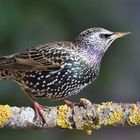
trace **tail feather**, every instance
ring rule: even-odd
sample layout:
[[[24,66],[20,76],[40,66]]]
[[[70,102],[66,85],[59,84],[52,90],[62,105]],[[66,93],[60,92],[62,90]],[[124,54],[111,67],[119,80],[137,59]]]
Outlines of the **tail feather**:
[[[10,56],[5,56],[0,58],[0,69],[6,69],[11,68],[9,67],[15,63],[14,55],[8,55]]]
[[[10,73],[9,75],[10,71],[11,70],[9,70],[12,64],[13,65],[15,62],[14,55],[8,55],[10,56],[6,56],[0,57],[0,79],[10,79]]]

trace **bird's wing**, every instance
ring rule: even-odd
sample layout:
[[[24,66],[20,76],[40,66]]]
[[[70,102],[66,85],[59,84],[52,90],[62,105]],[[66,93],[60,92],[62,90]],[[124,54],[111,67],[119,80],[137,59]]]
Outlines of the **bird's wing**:
[[[64,42],[52,43],[44,45],[42,45],[34,47],[27,49],[24,50],[19,53],[16,54],[11,56],[11,59],[14,61],[11,63],[9,63],[4,66],[6,69],[6,67],[11,69],[20,70],[27,70],[25,71],[34,70],[45,70],[52,71],[59,70],[64,67],[66,63],[71,61],[75,61],[76,58],[75,47],[72,43]]]

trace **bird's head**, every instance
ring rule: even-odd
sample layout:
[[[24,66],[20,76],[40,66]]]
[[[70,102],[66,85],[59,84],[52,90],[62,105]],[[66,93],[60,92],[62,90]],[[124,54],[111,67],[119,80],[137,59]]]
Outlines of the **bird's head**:
[[[113,41],[126,35],[130,33],[128,32],[112,32],[103,28],[92,28],[88,29],[82,32],[76,37],[75,41],[77,44],[81,44],[80,48],[81,47],[90,47],[94,48],[98,50],[101,50],[106,51]]]
[[[90,57],[91,57],[90,60],[91,58],[96,56],[97,57],[102,58],[102,57],[113,41],[126,35],[130,33],[128,32],[112,32],[103,28],[91,28],[89,29],[88,29],[82,32],[76,37],[74,42],[79,48],[79,50],[83,51],[85,53]]]

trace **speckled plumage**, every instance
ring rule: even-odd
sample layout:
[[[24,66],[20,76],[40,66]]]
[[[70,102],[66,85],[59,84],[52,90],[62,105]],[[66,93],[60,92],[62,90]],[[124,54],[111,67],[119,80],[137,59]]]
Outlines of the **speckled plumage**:
[[[7,76],[10,74],[10,79],[16,82],[21,86],[28,90],[34,98],[35,97],[45,97],[52,100],[59,100],[66,97],[77,93],[97,77],[99,70],[99,65],[101,64],[95,63],[92,65],[90,65],[90,62],[86,62],[85,58],[80,57],[83,55],[78,51],[78,49],[73,43],[69,42],[57,42],[53,43],[39,46],[28,49],[25,50],[11,57],[15,59],[12,65],[7,63],[5,65],[8,69],[4,72],[8,74],[2,74]],[[25,64],[27,60],[27,64],[25,66]],[[12,58],[7,58],[10,59]],[[12,66],[15,65],[14,67]]]
[[[67,97],[77,93],[97,78],[99,72],[101,60],[105,52],[114,40],[129,33],[111,32],[102,28],[90,28],[81,33],[71,42],[65,41],[49,43],[44,45],[40,45],[32,47],[33,48],[26,49],[18,53],[12,55],[6,56],[0,58],[0,79],[9,79],[14,81],[19,84],[24,91],[32,97],[46,98],[52,100],[61,100]]]

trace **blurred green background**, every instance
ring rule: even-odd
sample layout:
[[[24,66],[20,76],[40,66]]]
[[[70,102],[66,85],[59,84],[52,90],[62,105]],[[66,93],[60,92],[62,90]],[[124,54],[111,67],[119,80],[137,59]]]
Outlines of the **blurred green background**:
[[[140,65],[139,61],[140,57],[140,26],[140,0],[66,0],[41,0],[37,1],[33,0],[0,0],[0,56],[11,54],[28,47],[39,44],[43,44],[54,41],[67,40],[71,40],[82,31],[88,28],[96,26],[103,27],[112,31],[129,31],[135,33],[114,42],[105,55],[103,59],[99,78],[92,84],[85,89],[78,95],[70,98],[70,100],[78,102],[80,97],[84,97],[96,103],[100,103],[104,101],[125,102],[133,102],[140,101],[140,75],[139,77],[140,69]],[[138,140],[140,137],[140,128],[122,128],[106,127],[94,132],[92,135],[88,136],[83,132],[70,130],[51,129],[47,131],[37,131],[0,129],[0,140],[4,139],[6,140],[10,139],[19,140],[37,140],[39,139],[44,140],[49,139],[56,140],[54,139],[62,140],[60,139],[75,140],[93,139],[100,140]],[[0,81],[0,104],[8,104],[12,106],[29,106],[30,103],[25,95],[21,91],[18,85],[10,81]],[[42,103],[53,104],[45,100],[44,99]]]

